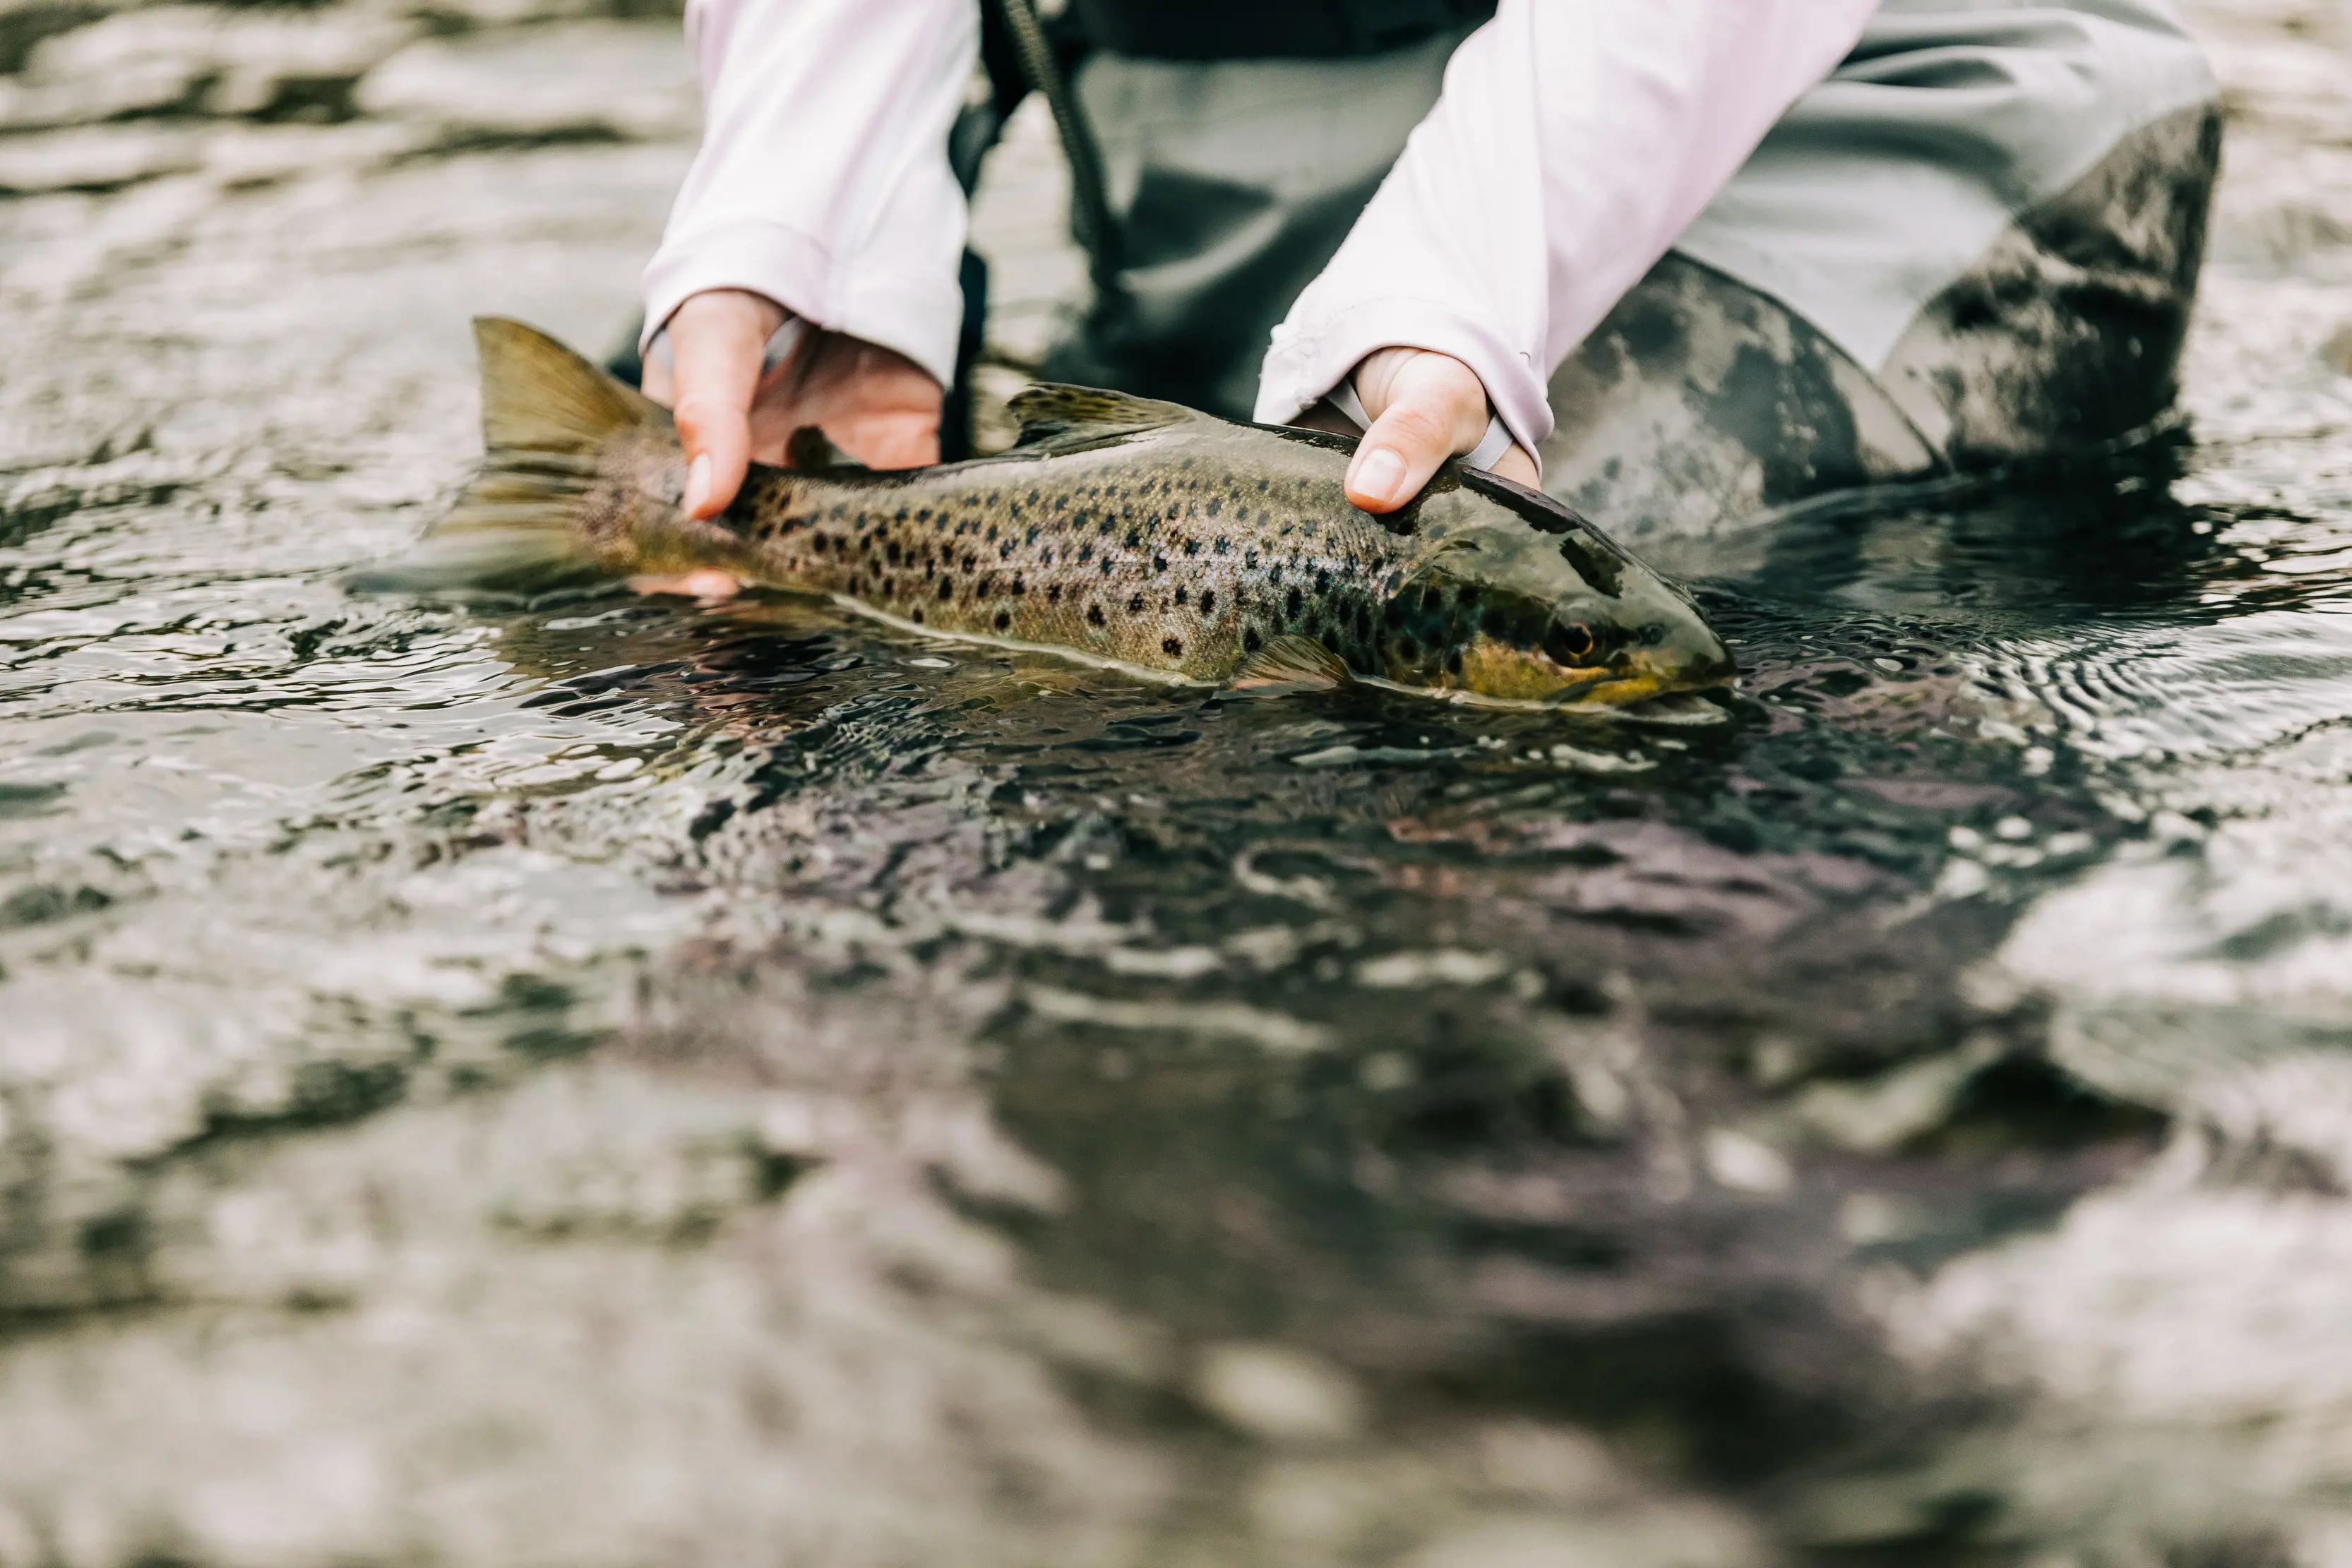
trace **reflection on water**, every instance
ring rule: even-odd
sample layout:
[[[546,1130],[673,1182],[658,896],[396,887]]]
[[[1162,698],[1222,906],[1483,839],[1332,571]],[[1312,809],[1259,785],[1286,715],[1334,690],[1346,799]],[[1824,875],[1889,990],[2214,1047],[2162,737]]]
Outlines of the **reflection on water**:
[[[2318,351],[2352,316],[2352,41],[2332,12],[2282,4],[2202,12],[2240,105],[2185,433],[2100,467],[1786,517],[1686,565],[1750,675],[1737,699],[1622,724],[1454,708],[1373,690],[1269,699],[1173,692],[1043,659],[919,643],[785,597],[702,609],[604,595],[465,607],[346,596],[337,573],[408,540],[459,479],[474,442],[465,318],[503,309],[589,342],[612,336],[681,162],[692,92],[667,21],[346,3],[321,10],[40,6],[0,15],[0,291],[13,329],[0,431],[0,1564],[780,1561],[859,1563],[2330,1563],[2350,1561],[2352,1061],[2352,383]],[[983,236],[1051,198],[992,186]]]

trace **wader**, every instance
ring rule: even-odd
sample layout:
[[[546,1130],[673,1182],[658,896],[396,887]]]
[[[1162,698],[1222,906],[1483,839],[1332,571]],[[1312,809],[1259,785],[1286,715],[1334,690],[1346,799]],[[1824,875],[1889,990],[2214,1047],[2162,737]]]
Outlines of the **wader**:
[[[2082,451],[2130,437],[2170,407],[2221,144],[2215,83],[2168,0],[1887,0],[1848,59],[1785,116],[1730,184],[1551,380],[1557,430],[1543,449],[1546,486],[1621,536],[1685,535],[1825,492]],[[1331,255],[1439,91],[1445,59],[1480,17],[1443,0],[1274,0],[1257,6],[1163,6],[1151,0],[1078,0],[1062,20],[1087,36],[1067,90],[1098,161],[1108,245],[1097,244],[1098,304],[1046,367],[1053,378],[1119,387],[1247,419],[1270,329]],[[1300,17],[1340,18],[1317,33]]]

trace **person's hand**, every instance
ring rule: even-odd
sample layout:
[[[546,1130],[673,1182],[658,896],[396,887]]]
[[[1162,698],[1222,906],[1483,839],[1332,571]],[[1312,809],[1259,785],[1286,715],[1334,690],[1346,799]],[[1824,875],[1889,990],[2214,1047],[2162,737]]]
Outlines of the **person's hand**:
[[[790,434],[802,425],[818,425],[841,450],[878,469],[937,464],[943,392],[927,371],[894,350],[846,335],[812,330],[782,365],[763,370],[766,344],[786,318],[782,308],[761,295],[729,288],[689,296],[667,323],[671,361],[647,361],[643,389],[650,398],[671,406],[689,465],[684,508],[698,519],[716,516],[734,500],[751,460],[781,465]],[[642,592],[683,594],[707,601],[729,599],[740,586],[730,572],[707,569],[677,576],[641,578],[633,584]]]
[[[1352,372],[1356,392],[1371,421],[1349,463],[1345,489],[1350,502],[1369,512],[1386,513],[1400,508],[1418,494],[1445,458],[1474,450],[1485,437],[1492,413],[1484,386],[1468,365],[1448,355],[1412,348],[1385,348],[1364,358]],[[1492,473],[1533,486],[1540,476],[1533,458],[1516,443],[1492,466]]]
[[[685,509],[694,517],[711,517],[732,503],[751,460],[782,464],[790,434],[803,425],[817,425],[845,453],[876,468],[908,468],[938,463],[943,391],[928,372],[895,350],[846,335],[812,330],[784,363],[762,373],[765,345],[786,318],[781,306],[749,291],[721,289],[692,295],[670,318],[667,329],[672,363],[647,362],[643,388],[649,398],[671,405],[688,461]]]

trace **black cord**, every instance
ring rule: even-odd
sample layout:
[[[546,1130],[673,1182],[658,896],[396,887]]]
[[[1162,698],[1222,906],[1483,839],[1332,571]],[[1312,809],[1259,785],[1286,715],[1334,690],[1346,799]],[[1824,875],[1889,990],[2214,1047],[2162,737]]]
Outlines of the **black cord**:
[[[1044,96],[1053,115],[1071,174],[1073,230],[1089,257],[1091,277],[1098,297],[1108,299],[1118,292],[1118,230],[1109,210],[1099,152],[1091,131],[1069,89],[1034,0],[998,0],[1024,75],[1033,88]]]

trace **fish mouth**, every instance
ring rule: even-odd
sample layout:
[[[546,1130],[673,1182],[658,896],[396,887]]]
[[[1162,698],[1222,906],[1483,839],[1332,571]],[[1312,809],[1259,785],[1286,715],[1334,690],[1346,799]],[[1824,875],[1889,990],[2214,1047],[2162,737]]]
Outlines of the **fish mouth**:
[[[1737,665],[1719,644],[1708,653],[1671,664],[1645,659],[1634,661],[1629,668],[1601,668],[1591,671],[1591,679],[1559,692],[1552,706],[1589,707],[1621,707],[1657,697],[1731,686],[1738,681]]]

